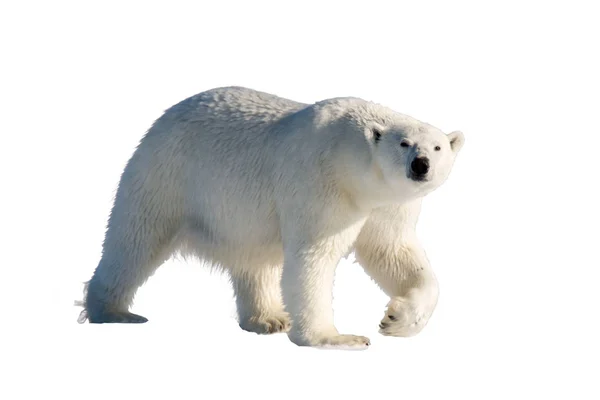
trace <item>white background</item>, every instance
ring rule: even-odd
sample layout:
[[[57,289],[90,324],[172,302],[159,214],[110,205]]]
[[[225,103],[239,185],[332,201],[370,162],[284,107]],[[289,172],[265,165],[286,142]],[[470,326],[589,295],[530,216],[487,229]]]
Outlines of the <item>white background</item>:
[[[598,248],[599,112],[598,12],[584,2],[398,2],[235,2],[222,1],[172,2],[3,2],[0,8],[1,71],[0,158],[2,217],[0,398],[120,399],[337,398],[470,399],[599,398]],[[387,299],[351,258],[339,264],[335,288],[335,320],[340,331],[370,336],[373,345],[365,352],[327,351],[296,347],[284,335],[262,336],[240,331],[235,320],[233,293],[225,278],[196,264],[169,260],[139,292],[133,311],[151,319],[146,325],[77,325],[78,308],[72,305],[99,260],[105,226],[120,173],[146,129],[166,108],[192,94],[224,85],[242,85],[307,103],[338,96],[356,96],[377,102],[450,131],[460,128],[467,140],[447,183],[426,199],[418,230],[441,284],[439,306],[422,334],[410,339],[384,337],[376,333]]]

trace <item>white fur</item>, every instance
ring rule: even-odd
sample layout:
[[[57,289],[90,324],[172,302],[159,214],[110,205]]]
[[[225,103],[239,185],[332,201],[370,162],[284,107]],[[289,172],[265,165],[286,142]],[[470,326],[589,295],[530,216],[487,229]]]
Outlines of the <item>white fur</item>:
[[[367,337],[339,334],[333,323],[332,290],[335,268],[342,257],[355,249],[358,262],[392,299],[381,326],[383,334],[405,336],[417,333],[425,325],[437,302],[437,282],[414,232],[422,197],[444,183],[464,139],[460,131],[446,135],[436,128],[376,104],[353,98],[338,98],[307,105],[244,88],[233,87],[210,90],[187,99],[167,110],[148,131],[124,170],[109,220],[102,258],[86,288],[81,322],[146,322],[145,318],[128,312],[136,291],[174,251],[194,255],[228,271],[234,286],[241,328],[258,333],[287,332],[291,340],[298,345],[363,348],[370,344]],[[425,183],[409,179],[410,163],[416,156],[430,158],[430,170]]]

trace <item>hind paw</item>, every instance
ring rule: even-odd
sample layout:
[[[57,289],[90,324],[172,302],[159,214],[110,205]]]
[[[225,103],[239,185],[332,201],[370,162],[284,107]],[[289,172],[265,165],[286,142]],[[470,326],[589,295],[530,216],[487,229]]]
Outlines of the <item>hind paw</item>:
[[[110,312],[107,311],[97,315],[92,316],[88,315],[86,316],[90,323],[144,323],[148,321],[148,319],[142,316],[128,312]]]
[[[270,334],[284,332],[289,332],[291,325],[290,316],[286,313],[279,313],[279,314],[257,317],[251,317],[240,323],[240,327],[244,330],[260,334]]]

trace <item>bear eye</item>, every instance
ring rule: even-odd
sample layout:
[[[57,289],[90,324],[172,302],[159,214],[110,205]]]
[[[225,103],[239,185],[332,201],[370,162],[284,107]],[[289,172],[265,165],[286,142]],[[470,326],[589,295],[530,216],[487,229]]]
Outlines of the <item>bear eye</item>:
[[[439,146],[435,146],[434,150],[436,151],[440,151],[441,149],[441,147]]]
[[[405,141],[402,141],[400,145],[402,147],[409,147],[409,143]]]

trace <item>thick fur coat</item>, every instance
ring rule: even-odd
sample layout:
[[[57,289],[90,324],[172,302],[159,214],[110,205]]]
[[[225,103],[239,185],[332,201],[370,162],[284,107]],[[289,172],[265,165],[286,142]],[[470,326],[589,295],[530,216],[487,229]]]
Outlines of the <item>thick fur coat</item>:
[[[86,288],[81,319],[96,323],[119,322],[146,322],[145,318],[128,311],[137,290],[172,253],[192,254],[228,272],[235,291],[240,327],[256,333],[286,332],[297,345],[347,347],[368,347],[369,338],[340,334],[333,325],[332,290],[335,269],[340,259],[353,250],[359,263],[390,298],[389,307],[380,326],[383,335],[413,336],[425,326],[437,303],[438,284],[425,254],[416,237],[415,228],[423,197],[445,182],[464,140],[462,132],[442,133],[439,129],[371,102],[355,98],[338,98],[307,105],[245,88],[233,87],[210,90],[186,99],[165,112],[148,131],[123,171],[108,224],[101,260]]]

